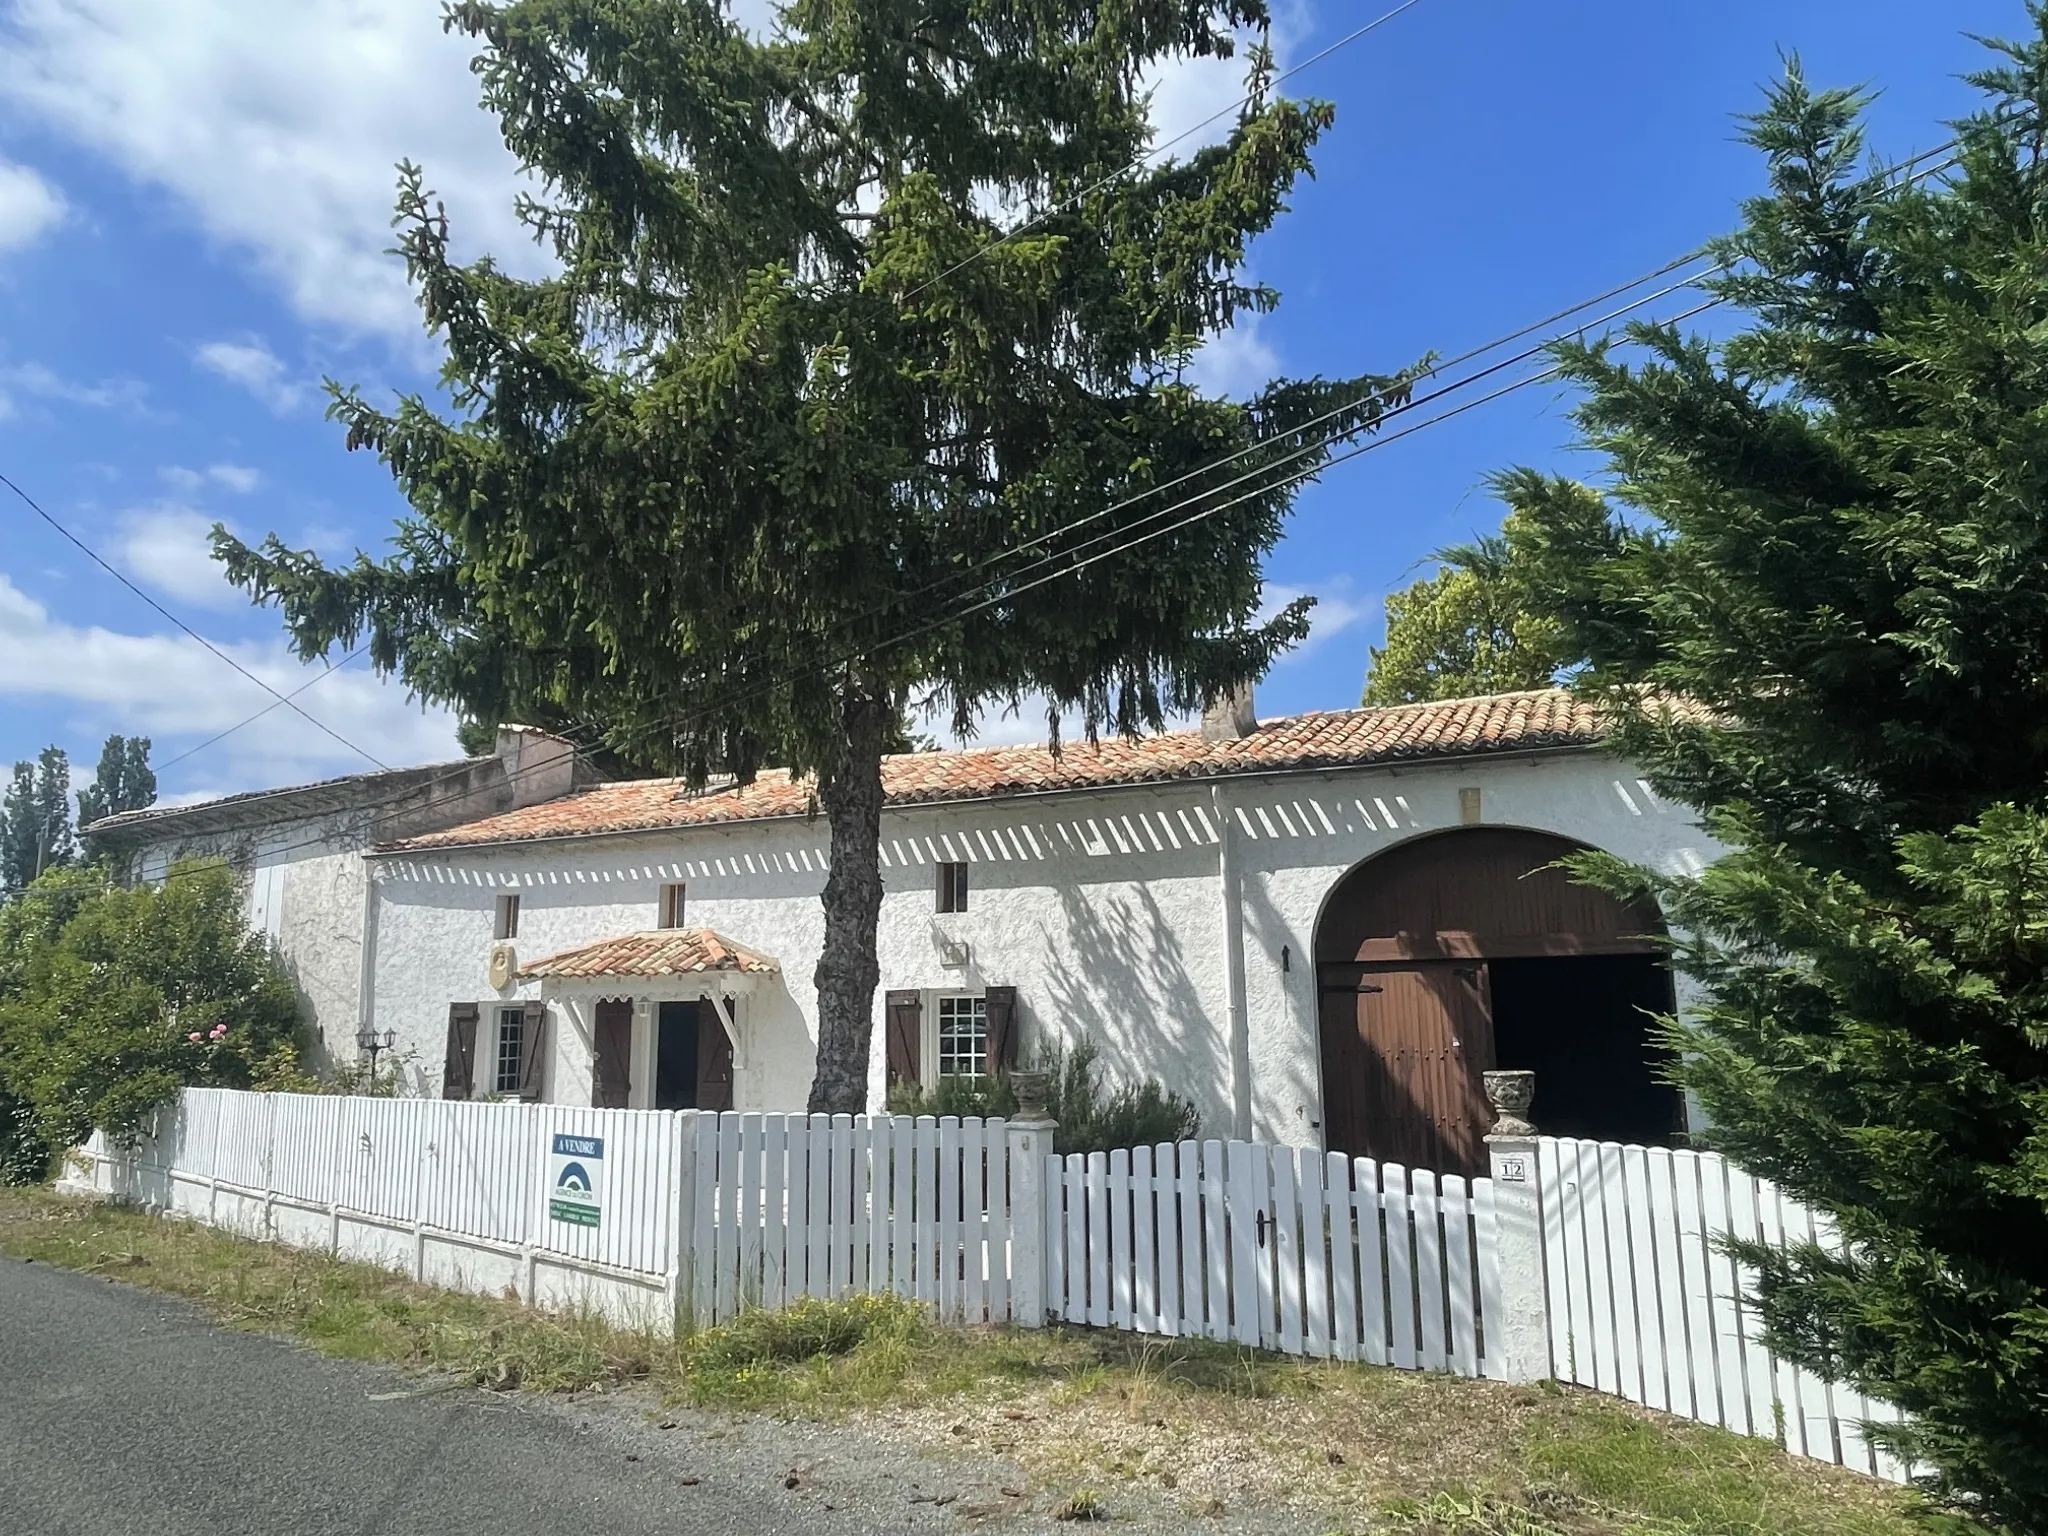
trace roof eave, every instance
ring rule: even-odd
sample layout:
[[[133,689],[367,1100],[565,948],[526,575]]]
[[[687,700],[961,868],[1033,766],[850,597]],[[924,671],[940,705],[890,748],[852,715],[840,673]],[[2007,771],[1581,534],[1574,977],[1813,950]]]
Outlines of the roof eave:
[[[1605,735],[1579,740],[1503,748],[1420,753],[1353,762],[1333,761],[1276,767],[1228,766],[1196,773],[1169,774],[1104,783],[955,796],[939,794],[885,803],[884,812],[910,811],[938,806],[981,805],[1132,790],[1152,790],[1224,779],[1290,778],[1358,771],[1395,770],[1477,760],[1488,762],[1598,751],[1604,746]],[[814,811],[737,816],[712,820],[427,844],[404,842],[365,849],[363,857],[379,859],[574,843],[607,838],[644,837],[808,819],[818,814]]]

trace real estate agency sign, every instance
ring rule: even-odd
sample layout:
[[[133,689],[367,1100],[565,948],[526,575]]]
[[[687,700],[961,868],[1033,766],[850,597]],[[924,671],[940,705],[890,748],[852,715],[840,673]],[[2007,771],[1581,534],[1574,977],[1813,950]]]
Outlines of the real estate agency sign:
[[[549,1213],[551,1220],[592,1228],[600,1226],[604,1163],[603,1138],[556,1133],[552,1136],[549,1170]]]

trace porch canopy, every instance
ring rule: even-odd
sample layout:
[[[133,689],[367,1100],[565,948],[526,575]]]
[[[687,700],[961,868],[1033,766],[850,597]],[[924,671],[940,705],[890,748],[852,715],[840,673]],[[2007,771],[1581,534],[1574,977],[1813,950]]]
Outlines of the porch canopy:
[[[616,1103],[626,1103],[628,1062],[653,1060],[648,1009],[665,1002],[698,1001],[707,1004],[722,1030],[729,1053],[715,1070],[729,1084],[731,1072],[749,1067],[746,1033],[735,1005],[780,972],[778,961],[706,928],[674,928],[639,932],[603,939],[527,963],[518,969],[520,978],[540,980],[544,994],[560,999],[576,1011],[591,1010],[585,1023],[593,1042],[594,1103],[614,1101],[606,1086],[616,1073]],[[646,1037],[636,1051],[630,1042],[636,1032]],[[636,1010],[644,1021],[637,1031],[632,1021]]]
[[[720,973],[721,986],[741,977],[778,974],[778,962],[707,928],[676,928],[641,932],[604,939],[521,965],[517,975],[526,979],[606,981],[621,978],[685,978]]]

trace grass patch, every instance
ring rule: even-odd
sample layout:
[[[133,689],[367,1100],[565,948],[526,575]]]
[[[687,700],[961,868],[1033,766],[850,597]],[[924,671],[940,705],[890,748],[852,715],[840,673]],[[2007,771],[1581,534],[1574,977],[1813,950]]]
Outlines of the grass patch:
[[[0,1250],[189,1297],[229,1326],[288,1335],[336,1356],[444,1371],[456,1380],[504,1389],[576,1391],[643,1383],[670,1404],[804,1416],[860,1415],[867,1429],[1015,1459],[1041,1489],[1116,1492],[1137,1483],[1185,1503],[1191,1521],[1235,1507],[1299,1509],[1303,1529],[1404,1529],[1426,1536],[1900,1536],[1919,1530],[1900,1491],[1748,1440],[1558,1386],[1523,1387],[1280,1357],[1202,1341],[1153,1339],[1107,1331],[940,1328],[921,1310],[886,1296],[801,1302],[684,1336],[619,1329],[596,1317],[537,1313],[512,1301],[420,1287],[385,1271],[41,1190],[0,1190]]]

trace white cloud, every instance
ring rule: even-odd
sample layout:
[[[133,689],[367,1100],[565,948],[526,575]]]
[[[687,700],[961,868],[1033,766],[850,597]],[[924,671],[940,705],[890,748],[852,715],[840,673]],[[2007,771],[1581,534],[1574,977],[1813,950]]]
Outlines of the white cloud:
[[[182,505],[168,504],[125,512],[120,521],[119,559],[131,576],[182,602],[219,611],[235,611],[248,607],[248,597],[227,583],[222,567],[211,558],[210,533],[216,519]]]
[[[0,159],[0,252],[26,248],[62,220],[67,210],[63,196],[33,169],[4,159]]]
[[[302,319],[414,339],[421,324],[400,263],[389,255],[396,161],[413,158],[449,209],[457,254],[490,251],[517,273],[540,271],[547,261],[511,212],[522,175],[501,140],[496,119],[479,107],[471,39],[443,32],[439,7],[426,0],[15,0],[0,32],[10,62],[0,93],[99,152],[137,181],[171,191],[212,239],[247,256],[282,291]],[[1232,103],[1243,92],[1245,53],[1230,60],[1179,60],[1147,73],[1161,144]],[[757,34],[773,24],[768,0],[736,0],[735,15]],[[1179,156],[1230,131],[1228,113],[1168,152]],[[1282,6],[1275,47],[1284,63],[1297,7]]]
[[[27,398],[119,411],[136,416],[147,415],[144,403],[148,387],[133,379],[109,379],[87,384],[65,378],[41,363],[0,365],[0,421],[16,414],[19,399]]]
[[[1260,335],[1262,316],[1248,312],[1241,315],[1234,326],[1210,336],[1193,356],[1187,371],[1188,380],[1211,396],[1243,397],[1255,394],[1279,373],[1280,361],[1277,350]]]
[[[1303,659],[1322,647],[1328,640],[1371,618],[1377,610],[1373,599],[1356,594],[1349,576],[1334,576],[1320,591],[1287,584],[1267,583],[1256,618],[1262,623],[1299,597],[1313,595],[1317,600],[1310,612],[1310,631],[1307,637],[1291,651],[1283,654],[1274,665],[1283,667]]]
[[[195,361],[204,369],[248,391],[277,414],[288,414],[308,395],[306,386],[289,378],[286,366],[260,337],[252,337],[242,342],[213,341],[196,348]]]
[[[237,494],[250,494],[264,482],[261,472],[253,468],[226,463],[209,465],[203,470],[175,465],[164,466],[159,469],[159,476],[175,490],[186,495],[194,494],[210,484],[217,485]]]
[[[272,704],[272,697],[187,636],[131,634],[65,623],[0,573],[0,698],[35,699],[72,706],[80,735],[116,730],[153,737],[159,762]],[[282,705],[175,770],[171,790],[183,796],[298,783],[368,769],[369,765]],[[452,716],[439,709],[424,711],[406,700],[402,689],[356,669],[333,673],[293,701],[338,733],[393,766],[457,757]],[[280,643],[215,643],[277,691],[288,693],[321,669],[299,664]]]
[[[420,323],[399,262],[388,255],[396,161],[410,156],[448,204],[461,250],[489,249],[516,265],[539,257],[510,211],[518,173],[491,116],[479,109],[469,39],[443,34],[439,5],[411,0],[15,0],[0,45],[11,57],[1,92],[107,157],[137,181],[167,189],[183,202],[210,237],[252,258],[305,319],[396,335],[416,335]]]
[[[262,484],[261,472],[254,468],[226,463],[217,463],[207,467],[206,474],[209,480],[236,494],[250,494]]]

